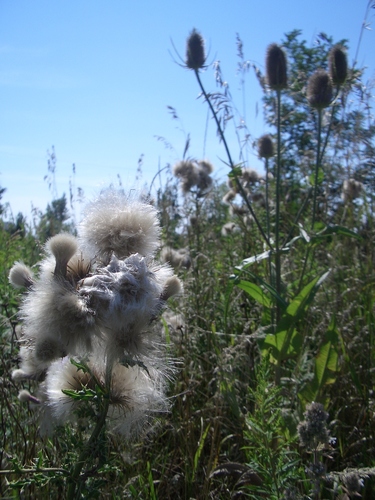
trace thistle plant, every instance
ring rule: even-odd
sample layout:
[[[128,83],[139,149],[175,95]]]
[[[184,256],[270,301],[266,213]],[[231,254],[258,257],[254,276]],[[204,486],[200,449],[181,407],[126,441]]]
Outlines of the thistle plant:
[[[56,426],[76,422],[89,429],[94,421],[92,432],[77,461],[71,468],[67,498],[74,498],[85,479],[80,477],[81,471],[89,457],[94,453],[97,440],[104,435],[107,428],[132,440],[152,422],[152,417],[168,410],[168,401],[164,394],[166,382],[173,372],[173,363],[165,352],[156,319],[161,313],[169,297],[181,292],[181,283],[167,264],[160,265],[153,259],[159,244],[160,229],[156,209],[149,204],[127,196],[113,189],[107,189],[87,206],[77,237],[67,234],[59,234],[48,241],[45,248],[46,255],[40,264],[39,277],[22,263],[17,262],[10,271],[9,280],[15,287],[27,287],[20,310],[23,328],[20,344],[20,367],[13,372],[13,381],[34,380],[40,383],[33,395],[24,389],[18,394],[21,402],[27,401],[38,411],[40,418],[40,433],[50,435]]]

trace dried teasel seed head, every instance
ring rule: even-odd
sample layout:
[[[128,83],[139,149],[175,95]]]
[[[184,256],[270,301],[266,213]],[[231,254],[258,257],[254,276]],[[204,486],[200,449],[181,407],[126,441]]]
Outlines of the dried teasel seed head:
[[[335,45],[330,51],[328,59],[329,63],[329,73],[333,83],[338,86],[342,85],[346,80],[348,72],[348,68],[347,55],[345,49],[340,45]]]
[[[206,60],[204,42],[203,38],[200,33],[193,29],[189,36],[187,40],[186,57],[186,64],[189,69],[197,70],[203,67]]]
[[[268,134],[261,136],[258,141],[258,153],[260,158],[271,158],[275,154],[273,142],[272,137]]]
[[[267,83],[270,88],[274,90],[281,90],[287,88],[287,62],[285,53],[282,48],[278,45],[274,43],[268,46],[266,57],[266,77]]]
[[[320,110],[327,107],[331,104],[333,93],[332,82],[328,74],[325,70],[319,69],[312,74],[308,81],[307,88],[307,98],[310,106],[316,109]]]

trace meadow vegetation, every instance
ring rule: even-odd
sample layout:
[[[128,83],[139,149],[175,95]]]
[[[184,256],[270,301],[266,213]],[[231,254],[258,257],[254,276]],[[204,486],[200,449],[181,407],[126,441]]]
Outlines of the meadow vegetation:
[[[76,234],[77,228],[69,219],[66,197],[54,199],[43,214],[36,214],[33,225],[28,225],[21,213],[14,219],[7,217],[4,206],[0,228],[1,428],[1,498],[54,498],[215,499],[336,499],[373,498],[375,489],[375,363],[375,286],[374,263],[375,216],[375,126],[371,83],[363,82],[363,69],[347,62],[345,39],[337,42],[321,33],[317,44],[310,48],[297,30],[285,35],[281,43],[268,46],[264,73],[245,59],[243,43],[237,37],[238,67],[242,83],[254,73],[264,91],[263,106],[266,126],[263,137],[255,138],[235,105],[219,64],[214,64],[215,91],[206,90],[209,80],[203,38],[194,29],[188,40],[184,62],[198,86],[218,131],[218,156],[223,157],[229,177],[218,180],[211,160],[191,157],[188,137],[179,163],[166,169],[157,188],[158,175],[142,201],[156,208],[160,225],[160,247],[156,258],[172,265],[185,290],[171,298],[156,325],[173,368],[167,387],[168,413],[155,411],[151,426],[126,440],[103,421],[99,430],[96,425],[111,397],[108,380],[97,377],[93,386],[84,383],[64,396],[84,402],[76,424],[58,425],[52,433],[40,435],[40,421],[32,400],[38,383],[32,377],[21,379],[13,374],[18,367],[22,328],[18,313],[23,294],[9,286],[8,274],[16,260],[31,267],[41,260],[45,243],[61,231]],[[125,368],[148,372],[148,356],[127,351]],[[73,357],[76,370],[92,375],[88,359]],[[264,163],[263,173],[252,169],[249,159],[255,150]],[[238,148],[229,147],[226,134],[231,129],[238,139]],[[87,281],[97,271],[94,267],[84,274]],[[110,266],[107,254],[98,266]],[[75,287],[85,286],[76,280]]]

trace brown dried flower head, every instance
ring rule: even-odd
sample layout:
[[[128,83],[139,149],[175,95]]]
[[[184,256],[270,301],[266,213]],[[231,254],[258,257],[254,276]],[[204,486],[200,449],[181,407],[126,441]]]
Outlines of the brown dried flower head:
[[[273,142],[271,136],[268,134],[261,136],[258,141],[258,153],[260,158],[270,158],[275,155]]]
[[[197,70],[203,67],[206,61],[204,41],[200,33],[193,29],[189,36],[187,40],[186,57],[186,64],[189,69]]]
[[[325,70],[319,69],[312,74],[308,81],[307,88],[307,98],[310,106],[316,109],[320,110],[327,107],[331,104],[333,93],[332,82],[328,74]]]
[[[287,88],[287,62],[285,53],[282,48],[278,45],[274,43],[268,46],[266,57],[266,77],[267,83],[270,88],[274,90],[281,90]]]
[[[329,56],[329,73],[332,80],[335,85],[339,86],[343,84],[346,80],[348,72],[348,68],[347,55],[343,47],[339,45],[335,45],[330,51]]]

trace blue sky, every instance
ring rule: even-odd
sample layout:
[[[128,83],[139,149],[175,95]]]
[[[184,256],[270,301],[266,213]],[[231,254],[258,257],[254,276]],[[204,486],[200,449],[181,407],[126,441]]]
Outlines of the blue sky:
[[[52,195],[44,178],[47,173],[47,153],[54,145],[57,159],[56,188],[58,196],[68,192],[73,162],[76,166],[75,185],[81,187],[88,199],[102,187],[116,182],[118,173],[125,188],[140,187],[151,180],[160,166],[177,161],[183,153],[185,137],[167,109],[168,104],[176,109],[186,133],[191,135],[190,155],[200,158],[205,154],[215,165],[217,177],[225,176],[226,168],[220,161],[224,153],[216,138],[214,124],[210,120],[206,144],[204,140],[207,111],[202,101],[197,99],[199,91],[193,74],[177,65],[173,60],[172,40],[178,51],[184,56],[186,37],[194,26],[203,34],[210,52],[209,61],[218,59],[238,106],[242,109],[239,77],[236,73],[236,32],[240,35],[244,45],[245,58],[263,68],[266,48],[271,42],[280,42],[285,32],[301,28],[304,40],[314,45],[318,33],[325,32],[336,41],[345,38],[350,41],[349,61],[354,58],[368,0],[267,0],[225,0],[155,1],[99,0],[0,0],[0,185],[7,190],[2,200],[9,203],[14,214],[20,211],[29,214],[32,205],[44,210]],[[255,138],[268,131],[263,125],[259,86],[252,72],[246,78],[246,120],[251,133]],[[375,33],[369,29],[364,32],[358,59],[359,65],[368,67],[366,78],[374,78],[375,60]],[[215,91],[214,71],[210,67],[202,77],[208,90]],[[136,181],[137,162],[143,154],[142,178]],[[155,136],[162,136],[174,146],[173,150],[167,149]],[[250,166],[258,166],[255,154],[250,159]],[[232,150],[235,161],[237,146],[233,140]],[[373,24],[375,9],[367,20]]]

